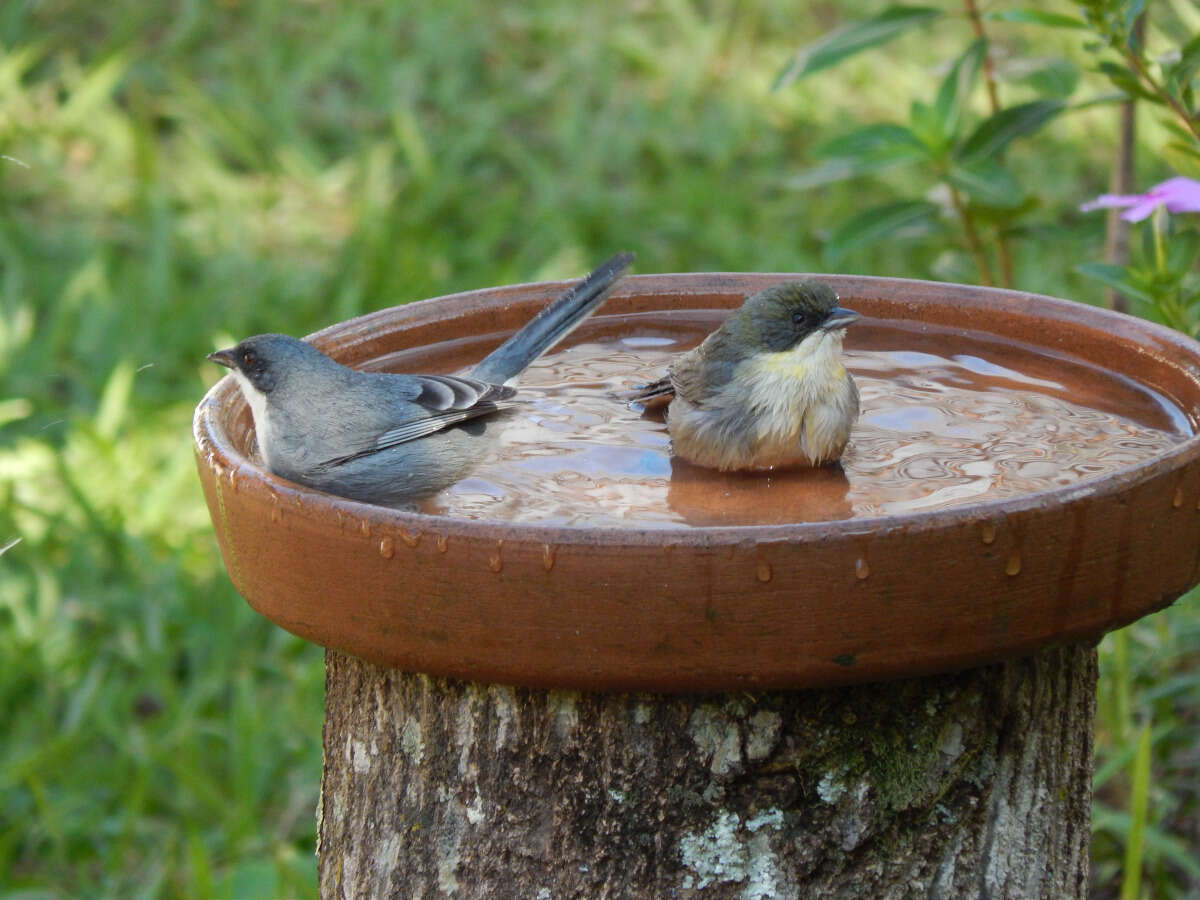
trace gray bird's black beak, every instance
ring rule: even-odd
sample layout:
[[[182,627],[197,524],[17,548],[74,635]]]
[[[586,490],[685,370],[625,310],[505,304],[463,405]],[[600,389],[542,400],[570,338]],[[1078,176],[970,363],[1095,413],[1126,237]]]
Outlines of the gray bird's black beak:
[[[231,369],[235,369],[235,357],[232,348],[216,351],[207,355],[207,359]]]
[[[860,318],[859,314],[852,310],[838,306],[832,309],[820,327],[824,330],[831,331],[845,328]]]

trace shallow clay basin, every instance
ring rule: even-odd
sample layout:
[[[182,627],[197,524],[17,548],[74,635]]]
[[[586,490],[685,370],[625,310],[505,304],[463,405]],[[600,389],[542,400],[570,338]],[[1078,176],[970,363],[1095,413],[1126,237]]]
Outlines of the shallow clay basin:
[[[546,687],[675,691],[814,687],[937,672],[994,661],[1054,642],[1092,638],[1165,606],[1200,580],[1200,438],[1188,436],[1144,462],[1053,490],[927,512],[778,524],[638,529],[537,526],[407,513],[328,496],[276,478],[255,463],[250,414],[231,377],[214,386],[195,412],[194,432],[199,472],[228,573],[251,607],[295,634],[384,665],[463,679]],[[982,332],[1075,358],[1134,379],[1170,401],[1193,428],[1200,405],[1200,344],[1153,324],[1062,300],[1008,291],[892,279],[824,275],[847,305],[870,319]],[[345,364],[367,367],[397,351],[450,341],[467,365],[530,318],[564,283],[487,289],[389,309],[331,327],[311,339]],[[622,327],[622,317],[656,311],[729,308],[785,275],[699,274],[630,277],[570,341]]]

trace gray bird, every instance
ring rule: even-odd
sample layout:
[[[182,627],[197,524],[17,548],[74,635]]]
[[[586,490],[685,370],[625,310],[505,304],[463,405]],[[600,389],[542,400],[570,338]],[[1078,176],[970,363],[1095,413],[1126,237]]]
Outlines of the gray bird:
[[[667,425],[675,455],[694,464],[723,471],[763,469],[796,465],[814,466],[840,458],[860,409],[857,388],[841,359],[845,330],[859,315],[838,305],[837,295],[828,285],[817,281],[790,281],[776,284],[752,296],[697,347],[674,360],[666,378],[640,388],[630,399],[648,405],[668,400]]]
[[[463,478],[483,455],[496,431],[495,414],[512,405],[516,389],[509,384],[534,360],[560,340],[603,302],[632,262],[632,253],[615,255],[545,308],[465,376],[396,374],[356,371],[337,363],[306,342],[280,334],[257,335],[207,357],[231,369],[251,409],[260,453],[267,468],[278,476],[332,494],[381,505],[406,506]]]

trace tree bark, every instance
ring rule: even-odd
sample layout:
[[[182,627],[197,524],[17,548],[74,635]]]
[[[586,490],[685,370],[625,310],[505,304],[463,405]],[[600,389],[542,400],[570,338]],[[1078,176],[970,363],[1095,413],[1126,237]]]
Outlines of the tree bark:
[[[830,690],[712,695],[584,694],[457,682],[377,667],[333,651],[328,651],[323,791],[318,815],[321,897],[602,898],[988,897],[992,898],[1085,897],[1087,884],[1096,656],[1093,646],[1069,645],[1000,664],[953,674]]]

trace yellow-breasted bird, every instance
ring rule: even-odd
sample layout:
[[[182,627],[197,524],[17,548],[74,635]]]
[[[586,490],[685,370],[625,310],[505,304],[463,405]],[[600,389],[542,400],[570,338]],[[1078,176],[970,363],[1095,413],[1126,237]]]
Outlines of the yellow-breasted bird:
[[[761,469],[799,465],[814,466],[840,459],[859,411],[858,391],[841,358],[845,330],[859,315],[838,305],[837,294],[822,281],[784,281],[753,295],[697,347],[679,356],[671,365],[667,377],[642,388],[633,395],[632,401],[649,404],[671,397],[666,420],[675,455],[697,465],[726,471]]]

